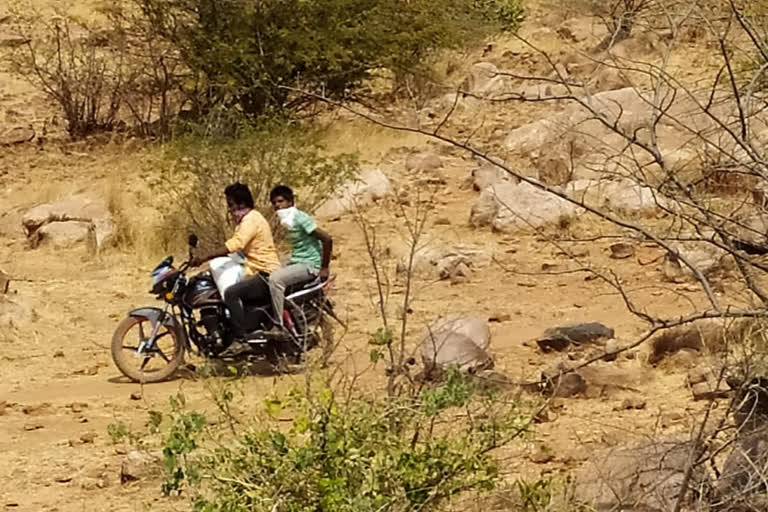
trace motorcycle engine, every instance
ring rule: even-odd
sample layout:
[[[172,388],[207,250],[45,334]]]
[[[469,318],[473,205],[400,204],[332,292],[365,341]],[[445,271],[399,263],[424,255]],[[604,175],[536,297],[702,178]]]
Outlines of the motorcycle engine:
[[[204,331],[204,336],[211,351],[217,353],[222,351],[227,348],[228,344],[224,340],[222,331],[220,307],[215,306],[210,307],[204,307],[199,310],[200,316],[199,326],[203,327]]]

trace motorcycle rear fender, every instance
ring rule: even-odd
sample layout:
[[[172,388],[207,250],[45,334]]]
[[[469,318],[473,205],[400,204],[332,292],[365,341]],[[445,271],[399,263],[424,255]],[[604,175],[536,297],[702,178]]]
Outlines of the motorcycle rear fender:
[[[142,307],[129,312],[128,316],[133,317],[147,318],[151,322],[153,329],[160,320],[163,315],[163,310],[155,307]],[[170,313],[166,313],[163,321],[163,325],[174,330],[179,338],[184,344],[186,346],[188,346],[188,342],[184,328],[179,322],[174,314]]]

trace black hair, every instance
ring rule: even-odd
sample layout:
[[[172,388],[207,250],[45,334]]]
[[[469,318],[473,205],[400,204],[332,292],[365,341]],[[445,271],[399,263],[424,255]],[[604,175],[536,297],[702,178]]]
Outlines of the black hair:
[[[244,184],[237,182],[226,187],[224,192],[226,197],[232,200],[236,205],[250,208],[254,208],[254,199],[248,186]]]
[[[294,194],[293,190],[289,187],[284,185],[278,185],[273,188],[270,193],[270,201],[274,201],[278,197],[282,197],[292,203],[294,203]]]

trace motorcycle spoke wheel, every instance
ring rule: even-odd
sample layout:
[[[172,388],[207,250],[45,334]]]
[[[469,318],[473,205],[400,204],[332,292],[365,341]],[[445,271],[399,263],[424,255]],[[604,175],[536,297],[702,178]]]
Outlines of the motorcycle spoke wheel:
[[[160,327],[152,347],[147,347],[148,338],[152,331],[152,322],[146,317],[128,317],[119,324],[113,336],[112,345],[112,358],[119,370],[126,376],[136,382],[147,383],[158,382],[168,379],[183,362],[184,350],[180,336],[174,329],[164,325]]]

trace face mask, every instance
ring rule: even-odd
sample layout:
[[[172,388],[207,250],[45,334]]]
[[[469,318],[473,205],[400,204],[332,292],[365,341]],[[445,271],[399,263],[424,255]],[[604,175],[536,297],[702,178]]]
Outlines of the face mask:
[[[246,208],[239,210],[233,211],[231,215],[233,220],[236,225],[240,223],[245,215],[251,210]]]
[[[293,227],[295,219],[297,213],[297,209],[293,206],[291,207],[277,210],[277,214],[280,220],[281,225],[289,229]]]

